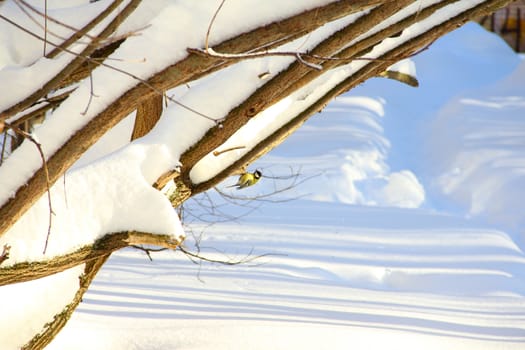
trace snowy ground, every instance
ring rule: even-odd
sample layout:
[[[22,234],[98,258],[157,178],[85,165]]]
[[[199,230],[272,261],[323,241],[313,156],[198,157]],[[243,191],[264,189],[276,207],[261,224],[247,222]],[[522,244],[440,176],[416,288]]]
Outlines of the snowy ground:
[[[225,224],[206,230],[206,239],[201,243],[208,256],[226,258],[210,248],[225,251],[240,259],[245,254],[275,254],[239,266],[193,265],[181,254],[169,253],[155,255],[153,263],[135,251],[124,251],[113,257],[84,299],[84,303],[52,348],[103,349],[308,349],[329,347],[336,349],[380,349],[389,344],[388,349],[444,348],[493,349],[504,343],[510,348],[520,349],[525,341],[525,302],[525,257],[503,232],[468,224],[456,218],[418,210],[371,208],[301,201],[262,210],[252,216],[249,224]],[[94,339],[84,344],[74,344],[78,336]]]
[[[382,78],[370,81],[337,100],[277,150],[255,164],[266,175],[282,176],[299,170],[304,178],[317,175],[277,198],[307,196],[293,201],[256,203],[257,209],[239,220],[209,226],[193,218],[190,230],[201,240],[202,254],[215,259],[236,259],[263,254],[270,254],[241,265],[194,264],[179,252],[156,253],[152,263],[140,251],[126,250],[115,254],[100,273],[77,312],[48,349],[404,349],[525,349],[525,285],[524,224],[521,201],[525,194],[525,141],[525,65],[501,40],[473,25],[466,25],[415,58],[421,87],[416,90]],[[244,192],[248,195],[264,194],[288,184],[286,180],[265,178],[255,187]],[[223,208],[236,214],[250,208]],[[194,248],[190,236],[187,248]]]

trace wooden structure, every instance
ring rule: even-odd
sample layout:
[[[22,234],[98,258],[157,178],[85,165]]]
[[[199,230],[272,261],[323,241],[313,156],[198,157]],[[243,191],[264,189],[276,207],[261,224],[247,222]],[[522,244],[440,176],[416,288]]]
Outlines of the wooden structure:
[[[518,0],[513,2],[506,7],[499,10],[487,16],[481,18],[477,21],[487,29],[498,34],[517,52],[525,53],[525,0]]]

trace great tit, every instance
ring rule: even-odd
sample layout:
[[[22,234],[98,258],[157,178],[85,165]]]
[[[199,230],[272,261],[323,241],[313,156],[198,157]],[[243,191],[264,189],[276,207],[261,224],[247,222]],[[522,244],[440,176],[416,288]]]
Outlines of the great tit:
[[[237,183],[234,185],[228,187],[237,187],[237,189],[240,189],[248,187],[253,185],[257,183],[261,177],[262,176],[262,172],[258,170],[254,171],[256,172],[251,173],[247,172],[242,174],[239,178]]]

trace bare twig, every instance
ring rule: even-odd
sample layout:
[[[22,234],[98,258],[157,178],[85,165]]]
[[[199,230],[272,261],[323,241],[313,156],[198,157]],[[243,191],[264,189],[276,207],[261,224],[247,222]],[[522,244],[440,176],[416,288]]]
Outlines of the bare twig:
[[[238,61],[242,60],[276,56],[279,57],[294,57],[302,64],[310,68],[317,70],[321,70],[323,69],[322,65],[307,61],[306,59],[328,61],[337,61],[342,63],[356,61],[370,61],[389,62],[394,63],[398,61],[394,59],[363,57],[335,57],[310,54],[306,52],[290,51],[269,51],[269,50],[250,53],[236,54],[231,54],[219,53],[210,48],[206,49],[188,48],[187,52],[207,57],[228,60]]]
[[[23,0],[18,0],[14,2],[23,13],[37,26],[41,28],[44,32],[44,36],[47,40],[47,35],[49,34],[54,37],[65,41],[65,38],[49,30],[47,26],[48,20],[50,17],[47,16],[47,9],[45,14],[43,13],[32,6]],[[44,18],[44,25],[41,24],[29,11],[35,12],[43,18]],[[47,43],[44,41],[44,51]],[[44,52],[44,56],[46,55],[45,50]]]
[[[62,103],[75,89],[71,89],[62,93],[49,97],[40,100],[32,106],[19,114],[12,117],[7,121],[12,125],[19,125],[36,117],[43,115],[48,110],[56,107]]]
[[[43,43],[43,56],[46,56],[46,52],[47,46],[46,48],[47,42],[47,38],[48,28],[47,30],[48,24],[48,20],[47,9],[48,11],[47,4],[47,0],[45,0],[44,3],[44,39],[45,39]]]
[[[1,19],[9,23],[17,28],[34,37],[40,40],[48,43],[55,47],[58,47],[58,45],[51,42],[52,41],[47,40],[47,38],[39,36],[40,35],[36,34],[24,27],[10,19],[0,14],[0,19]],[[74,54],[76,53],[71,53]]]
[[[11,247],[9,245],[5,244],[4,244],[2,252],[0,255],[0,264],[4,261],[8,259],[9,257],[9,252]]]
[[[47,10],[43,13],[35,7],[30,4],[25,0],[16,0],[15,3],[34,23],[40,27],[44,27],[28,12],[30,11],[35,13],[49,21],[72,31],[74,33],[68,38],[64,37],[45,29],[45,32],[54,36],[62,40],[60,47],[56,47],[45,56],[48,58],[54,58],[65,48],[76,42],[96,47],[102,44],[106,45],[110,43],[134,35],[132,34],[125,34],[115,37],[102,39],[89,34],[89,31],[97,25],[122,4],[123,0],[115,0],[101,12],[92,20],[80,29],[74,27],[53,17],[47,15]],[[79,40],[83,37],[88,38],[90,42],[82,42]],[[134,33],[145,28],[145,27],[133,32]]]
[[[220,11],[226,0],[222,0],[220,4],[216,10],[211,20],[210,21],[207,31],[205,41],[205,47],[207,51],[209,47],[209,38],[212,26],[217,16]]]
[[[166,99],[195,114],[199,116],[209,120],[215,123],[215,125],[219,125],[223,118],[217,118],[211,117],[189,106],[184,104],[173,98],[173,96],[168,96],[160,91],[161,95],[162,95],[166,97]],[[159,94],[159,90],[154,87],[146,81],[141,79],[139,79],[139,81],[147,86]]]
[[[5,147],[7,143],[8,133],[8,128],[5,128],[3,131],[2,148],[1,146],[0,157],[0,164],[1,166],[4,160],[6,147],[5,149]],[[4,125],[3,121],[2,124]]]
[[[310,68],[321,71],[323,69],[322,65],[314,63],[309,62],[305,60],[301,54],[302,53],[297,53],[294,55],[300,63]]]
[[[44,82],[38,89],[15,104],[0,112],[0,119],[5,119],[17,113],[31,105],[39,99],[47,94],[52,90],[57,88],[60,83],[75,70],[81,66],[86,60],[96,49],[99,43],[113,33],[124,18],[128,17],[136,8],[142,0],[130,0],[126,6],[120,11],[118,16],[112,20],[100,31],[98,35],[91,44],[84,47],[80,53],[72,52],[53,43],[47,40],[47,43],[55,47],[60,47],[61,52],[68,52],[76,56],[71,60],[55,75],[50,79]],[[1,19],[28,34],[42,41],[46,40],[41,36],[36,34],[12,20],[0,14]]]
[[[189,217],[197,219],[200,223],[204,222],[211,225],[214,224],[226,222],[234,222],[251,213],[257,208],[249,205],[249,203],[235,203],[236,205],[248,208],[248,212],[238,215],[232,215],[221,209],[229,203],[218,203],[216,199],[211,198],[210,193],[205,192],[197,196],[190,199],[199,208],[192,208],[192,210],[185,210],[185,219],[187,222]],[[225,200],[229,202],[229,200],[225,198]]]
[[[235,146],[237,147],[232,147],[222,150],[218,151],[214,151],[213,154],[214,156],[218,156],[224,153],[232,151],[246,148],[246,146]]]
[[[47,193],[49,209],[49,215],[48,228],[44,247],[43,254],[46,252],[51,231],[52,223],[52,218],[54,214],[52,207],[51,196],[50,187],[51,189],[51,184],[48,171],[47,162],[40,143],[36,141],[34,137],[29,133],[21,129],[17,126],[4,122],[5,126],[20,135],[24,138],[28,140],[35,145],[39,153],[43,164],[42,165],[46,179]]]
[[[292,179],[292,183],[284,187],[280,188],[275,188],[275,190],[269,193],[264,194],[260,194],[253,196],[240,196],[225,192],[214,186],[215,191],[220,194],[224,198],[234,200],[262,201],[275,203],[286,202],[298,199],[307,195],[305,194],[291,198],[279,199],[266,199],[281,193],[288,191],[309,180],[315,177],[319,176],[319,174],[315,174],[299,180],[300,172],[287,176],[281,176],[277,177],[264,175],[262,176],[266,178],[279,179]]]
[[[114,1],[104,10],[84,27],[80,29],[78,29],[47,14],[47,8],[44,13],[24,0],[16,0],[15,3],[19,8],[34,24],[43,29],[45,41],[44,42],[44,48],[49,42],[46,37],[50,35],[62,41],[60,47],[56,47],[47,54],[44,51],[44,56],[48,58],[53,58],[63,51],[62,49],[67,47],[74,43],[79,43],[84,44],[87,46],[99,47],[101,45],[106,45],[126,37],[132,36],[134,34],[124,34],[116,37],[100,40],[95,36],[90,35],[88,31],[92,29],[104,19],[124,1],[122,0],[118,0]],[[48,22],[52,22],[72,31],[74,33],[68,38],[60,35],[50,30],[47,24]],[[44,18],[44,25],[41,24],[29,11],[33,12]],[[87,38],[91,41],[81,41],[82,36]]]
[[[169,248],[146,248],[142,246],[138,245],[131,245],[132,248],[145,252],[150,261],[154,261],[153,260],[150,253],[153,252],[158,252],[167,250]]]
[[[69,208],[68,202],[68,198],[66,188],[66,172],[64,172],[63,177],[63,181],[62,186],[63,184],[64,197],[64,201],[66,208]]]
[[[228,54],[215,52],[212,48],[209,47],[209,39],[212,27],[218,15],[226,0],[222,0],[211,19],[208,27],[205,39],[205,46],[204,50],[200,49],[189,48],[187,51],[190,53],[199,54],[204,54],[209,57],[233,60],[241,60],[273,56],[290,56],[294,57],[302,64],[308,67],[319,71],[323,69],[322,65],[307,61],[305,58],[320,60],[345,60],[349,61],[356,60],[375,60],[370,58],[350,58],[346,59],[331,57],[325,57],[317,55],[311,55],[307,53],[294,51],[295,52],[270,51],[266,50],[261,52],[253,52],[238,54]]]
[[[97,97],[99,96],[94,93],[93,78],[92,71],[90,71],[89,76],[90,88],[90,92],[88,102],[83,112],[80,113],[85,116],[88,111],[89,107],[91,104],[93,97]]]

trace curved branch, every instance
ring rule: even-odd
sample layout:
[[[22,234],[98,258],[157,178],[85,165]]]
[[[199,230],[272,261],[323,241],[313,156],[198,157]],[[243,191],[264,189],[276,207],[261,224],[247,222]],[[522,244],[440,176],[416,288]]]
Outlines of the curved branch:
[[[88,289],[91,283],[94,279],[96,275],[110,256],[110,254],[106,254],[95,259],[87,262],[85,266],[83,275],[79,278],[79,287],[72,301],[59,313],[54,316],[53,321],[46,324],[41,332],[33,337],[30,341],[21,348],[21,350],[40,350],[45,348],[49,344],[65,325],[75,310],[82,300],[83,296]]]
[[[157,246],[170,249],[176,249],[183,241],[182,237],[177,238],[170,235],[164,235],[133,231],[108,234],[96,241],[94,244],[85,246],[71,253],[66,254],[47,260],[35,262],[24,262],[5,267],[0,268],[0,286],[5,285],[33,280],[51,275],[65,270],[72,267],[103,257],[128,246],[144,244]]]

